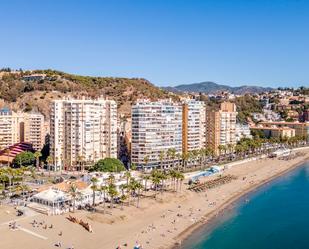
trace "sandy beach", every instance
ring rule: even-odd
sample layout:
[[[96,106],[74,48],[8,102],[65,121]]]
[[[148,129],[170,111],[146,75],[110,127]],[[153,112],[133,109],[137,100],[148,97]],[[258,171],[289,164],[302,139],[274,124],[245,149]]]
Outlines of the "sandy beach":
[[[0,248],[13,249],[21,248],[26,249],[41,249],[56,248],[55,243],[60,242],[63,249],[71,247],[83,249],[114,249],[118,246],[132,249],[136,241],[146,249],[162,249],[175,247],[175,243],[180,242],[201,225],[206,223],[240,197],[252,190],[293,169],[309,158],[309,149],[301,150],[305,155],[286,161],[275,159],[260,159],[255,161],[245,162],[226,170],[222,174],[229,174],[237,177],[237,179],[215,188],[203,192],[197,193],[187,190],[184,184],[181,192],[158,194],[158,200],[148,197],[143,198],[140,203],[140,208],[125,206],[123,211],[119,205],[106,214],[77,211],[72,215],[90,223],[94,232],[90,233],[80,226],[65,219],[70,214],[55,216],[47,216],[33,212],[29,212],[27,217],[17,217],[14,208],[2,205],[0,209]],[[9,229],[8,222],[16,221],[18,229],[14,230]],[[212,176],[202,179],[207,181],[218,176]],[[31,224],[35,219],[39,224]]]

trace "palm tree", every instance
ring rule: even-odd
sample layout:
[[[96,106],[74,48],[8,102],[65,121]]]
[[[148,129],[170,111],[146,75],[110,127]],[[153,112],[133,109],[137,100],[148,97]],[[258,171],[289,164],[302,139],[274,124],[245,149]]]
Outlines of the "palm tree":
[[[80,166],[79,167],[80,172],[82,168],[81,164],[82,162],[82,156],[80,155],[78,155],[76,159],[76,163]]]
[[[36,151],[34,154],[34,156],[36,160],[36,169],[39,170],[39,158],[42,157],[42,153],[40,151]]]
[[[151,179],[153,183],[155,186],[155,199],[157,198],[157,194],[158,184],[160,184],[160,180],[161,181],[159,177],[159,175],[158,175],[156,170],[154,170],[151,175]]]
[[[126,185],[129,186],[129,182],[131,178],[131,173],[129,171],[125,171],[124,175],[126,179]]]
[[[163,169],[163,161],[165,156],[165,152],[164,151],[160,151],[159,157],[160,161],[160,166],[162,171]]]
[[[177,162],[177,170],[181,169],[180,168],[179,165],[180,167],[181,158],[182,160],[182,155],[179,153],[176,154]]]
[[[229,143],[228,145],[227,143],[227,149],[230,156],[231,156],[232,153],[234,148],[234,144]]]
[[[150,175],[143,175],[142,178],[144,181],[144,190],[146,193],[147,189],[147,181],[151,179]]]
[[[136,170],[137,168],[137,167],[135,163],[131,163],[131,167],[130,165],[129,170]]]
[[[140,193],[143,188],[143,186],[141,182],[140,181],[136,181],[135,184],[135,190],[137,190],[137,202],[136,207],[139,208],[140,197]]]
[[[123,193],[120,197],[121,205],[121,210],[123,210],[124,201],[127,199],[127,196],[124,194]]]
[[[99,180],[95,177],[94,177],[90,179],[92,180],[91,181],[92,185],[91,188],[93,191],[93,204],[91,205],[95,206],[95,196],[96,192],[98,189],[97,185],[98,181]]]
[[[106,196],[106,192],[108,191],[108,187],[104,185],[103,184],[100,188],[100,191],[104,192],[103,193],[103,213],[105,213],[105,206],[106,200],[105,202]]]
[[[7,153],[7,167],[10,167],[10,149],[8,148],[6,148],[4,152],[5,152],[6,155]]]
[[[160,172],[159,175],[159,177],[161,181],[161,195],[163,195],[163,190],[164,192],[165,186],[166,186],[165,181],[168,179],[169,175],[162,172]]]
[[[46,160],[47,164],[47,167],[49,174],[50,177],[50,166],[53,161],[53,160],[51,156],[48,156]]]
[[[220,144],[219,146],[218,144],[219,155],[221,156],[223,151],[225,150],[225,146]]]
[[[81,164],[81,171],[84,172],[85,170],[85,156],[81,155],[80,158],[81,162],[80,160]]]
[[[169,148],[167,153],[169,157],[172,161],[172,167],[175,168],[175,164],[176,150],[175,148]]]
[[[174,170],[170,170],[169,172],[169,176],[171,177],[172,184],[171,184],[173,188],[173,191],[176,191],[176,177],[177,173],[176,172],[178,171]]]
[[[144,165],[145,163],[144,171],[149,161],[149,157],[147,154],[144,158]]]
[[[114,183],[110,183],[108,186],[108,193],[111,199],[110,202],[111,200],[111,210],[113,207],[113,203],[114,199],[118,194],[118,190],[117,192],[116,185]]]
[[[127,197],[126,195],[127,194],[128,195],[128,205],[130,205],[130,188],[129,184],[121,184],[119,187],[121,191],[121,197],[124,196],[126,196]],[[124,190],[126,190],[127,193],[126,193],[125,195]]]
[[[191,154],[191,158],[193,161],[194,167],[196,167],[196,159],[198,159],[199,155],[199,151],[197,150],[192,150],[190,154]]]
[[[8,181],[8,189],[11,196],[11,194],[12,180],[14,176],[14,170],[12,168],[8,167],[4,169],[4,175],[7,177]]]
[[[177,182],[180,186],[179,190],[180,188],[180,192],[182,188],[182,184],[184,179],[184,174],[180,172],[177,172],[176,175]],[[177,188],[178,190],[178,187]]]
[[[76,206],[76,200],[78,196],[80,196],[81,193],[79,191],[75,184],[71,184],[69,189],[69,193],[72,198],[73,202],[72,204],[73,206],[73,213],[75,212]]]
[[[28,168],[23,166],[22,166],[18,169],[16,169],[17,176],[21,178],[21,184],[22,196],[24,196],[24,191],[27,187],[28,186],[24,184],[24,180],[25,180],[26,173],[28,170]]]
[[[189,153],[188,152],[184,152],[182,155],[183,165],[183,171],[187,170],[186,169],[187,163],[189,159]]]

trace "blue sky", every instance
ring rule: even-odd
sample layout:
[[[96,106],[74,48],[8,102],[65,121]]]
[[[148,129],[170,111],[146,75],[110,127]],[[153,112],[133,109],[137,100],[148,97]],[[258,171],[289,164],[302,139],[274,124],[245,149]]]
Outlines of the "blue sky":
[[[205,81],[210,81],[230,85],[254,84],[264,86],[284,86],[309,85],[309,14],[309,1],[303,0],[181,0],[100,0],[26,0],[2,0],[0,8],[1,31],[0,36],[0,67],[25,68],[23,69],[50,68],[83,75],[135,77],[143,77],[158,85],[173,85]]]

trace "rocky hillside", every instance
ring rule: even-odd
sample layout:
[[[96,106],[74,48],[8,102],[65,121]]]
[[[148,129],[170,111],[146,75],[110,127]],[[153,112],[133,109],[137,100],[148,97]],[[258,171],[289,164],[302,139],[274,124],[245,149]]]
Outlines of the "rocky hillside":
[[[77,97],[82,96],[97,97],[101,95],[114,99],[118,103],[119,113],[129,115],[131,104],[139,98],[147,98],[154,99],[170,97],[170,94],[166,91],[156,87],[147,80],[138,78],[130,78],[92,77],[75,75],[53,70],[37,70],[29,72],[29,71],[0,72],[0,98],[3,100],[0,106],[9,106],[14,109],[22,109],[26,111],[36,110],[42,112],[47,118],[49,111],[49,105],[52,100],[61,98],[65,96],[70,96]]]

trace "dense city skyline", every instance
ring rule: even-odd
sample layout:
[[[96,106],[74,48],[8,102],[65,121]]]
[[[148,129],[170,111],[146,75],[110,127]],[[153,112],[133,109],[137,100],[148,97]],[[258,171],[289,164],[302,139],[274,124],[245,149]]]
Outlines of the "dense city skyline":
[[[308,74],[306,68],[306,62],[309,55],[305,48],[309,38],[306,31],[308,3],[304,1],[160,1],[122,1],[117,3],[110,1],[81,1],[77,2],[73,1],[30,1],[24,2],[15,0],[2,3],[2,34],[5,38],[0,41],[1,52],[0,65],[6,67],[30,69],[49,68],[85,75],[131,77],[143,77],[160,86],[184,84],[207,81],[236,86],[245,84],[276,87],[281,86],[299,86],[308,84]]]

